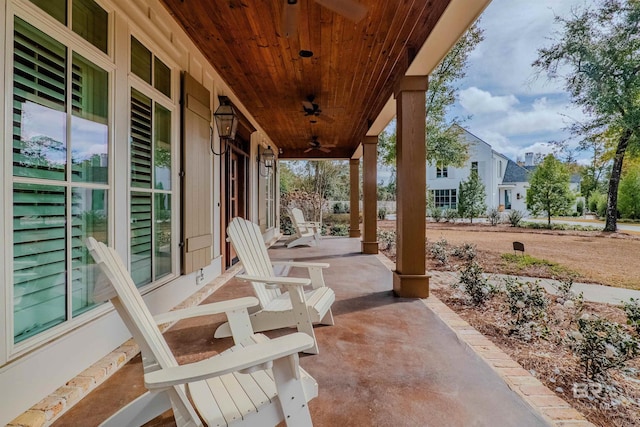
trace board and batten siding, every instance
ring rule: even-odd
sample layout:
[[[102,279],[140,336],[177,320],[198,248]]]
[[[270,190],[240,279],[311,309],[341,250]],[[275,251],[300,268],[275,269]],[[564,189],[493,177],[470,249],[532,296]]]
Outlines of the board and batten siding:
[[[183,246],[182,251],[183,257],[182,274],[188,274],[211,264],[213,239],[211,219],[211,200],[213,196],[210,177],[211,162],[210,155],[210,145],[212,113],[210,107],[210,92],[187,73],[183,73],[183,83],[182,170],[182,202]]]

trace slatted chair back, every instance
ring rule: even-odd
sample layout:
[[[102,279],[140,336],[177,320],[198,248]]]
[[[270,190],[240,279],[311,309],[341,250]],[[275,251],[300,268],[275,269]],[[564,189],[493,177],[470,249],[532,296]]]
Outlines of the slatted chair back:
[[[101,302],[110,300],[141,350],[145,373],[176,366],[178,364],[157,325],[142,298],[129,273],[115,250],[96,240],[92,237],[88,237],[86,244],[94,260],[105,276],[98,279],[94,291],[94,302]],[[169,395],[176,419],[191,419],[198,420],[197,413],[188,399],[184,386],[176,386]]]
[[[228,239],[233,246],[245,270],[247,275],[253,276],[270,277],[275,277],[270,259],[259,227],[255,224],[243,218],[235,217],[231,222],[227,228]],[[280,288],[268,289],[264,283],[251,282],[261,309],[267,306],[269,302],[281,295]]]
[[[315,230],[311,227],[307,226],[307,222],[304,217],[302,210],[294,207],[290,209],[290,214],[292,221],[294,227],[300,235],[305,235],[309,233],[315,233]]]

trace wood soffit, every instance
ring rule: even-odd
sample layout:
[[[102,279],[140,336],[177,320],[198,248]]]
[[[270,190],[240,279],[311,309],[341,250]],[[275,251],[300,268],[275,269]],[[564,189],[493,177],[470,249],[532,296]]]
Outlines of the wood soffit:
[[[366,17],[356,24],[311,0],[301,0],[297,34],[288,38],[280,36],[284,0],[161,0],[262,128],[282,151],[280,158],[350,158],[402,78],[416,53],[424,43],[451,0],[357,0],[369,8]],[[320,116],[305,116],[302,104],[310,94],[321,111]],[[321,145],[331,149],[304,151],[310,147],[311,136],[316,136]],[[303,58],[298,54],[303,49],[313,51],[312,58]]]

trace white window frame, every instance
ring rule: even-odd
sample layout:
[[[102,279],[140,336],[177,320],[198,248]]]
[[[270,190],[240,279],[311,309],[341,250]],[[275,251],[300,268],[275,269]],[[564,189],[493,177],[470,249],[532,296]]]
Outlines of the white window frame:
[[[14,182],[52,185],[50,180],[13,177],[13,167],[7,167],[7,162],[13,162],[12,146],[12,127],[7,123],[12,123],[13,97],[13,78],[14,21],[17,16],[67,47],[67,66],[71,63],[74,51],[107,72],[109,88],[108,149],[109,162],[108,171],[108,183],[103,186],[70,181],[66,179],[55,184],[70,189],[77,186],[108,190],[108,239],[112,243],[114,234],[113,218],[114,214],[114,176],[113,155],[114,151],[115,75],[116,66],[113,55],[114,25],[113,8],[98,0],[95,1],[108,13],[108,46],[106,54],[72,31],[70,23],[66,27],[28,0],[7,0],[6,5],[0,17],[5,24],[5,53],[2,64],[5,75],[4,84],[5,92],[3,122],[5,144],[2,151],[2,162],[4,173],[3,201],[4,205],[2,223],[5,242],[0,253],[4,261],[4,292],[0,292],[0,303],[5,312],[5,327],[0,329],[0,365],[16,358],[102,315],[113,308],[107,305],[100,305],[75,317],[69,314],[67,320],[18,343],[14,343],[13,270],[13,205],[7,202],[13,199],[13,186]],[[72,296],[67,293],[67,305]],[[67,204],[72,195],[68,191]],[[68,8],[68,18],[72,8]],[[71,132],[68,126],[67,133]]]
[[[448,166],[443,163],[444,162],[438,161],[436,163],[436,178],[447,178],[448,176]]]
[[[177,87],[179,81],[180,69],[175,62],[171,60],[142,32],[132,31],[128,34],[127,68],[128,72],[127,124],[127,183],[126,187],[127,217],[127,235],[130,242],[131,206],[131,192],[147,192],[152,195],[159,193],[171,194],[171,249],[172,257],[170,273],[138,288],[143,295],[180,276],[180,258],[181,254],[179,245],[180,203],[180,187],[181,183],[179,175],[180,163],[180,119],[179,91]],[[153,105],[157,103],[171,112],[171,156],[172,160],[171,171],[171,192],[159,191],[152,187],[148,189],[131,186],[131,147],[129,142],[131,138],[131,102],[132,88],[151,99]],[[131,71],[131,37],[135,38],[145,46],[152,53],[152,61],[156,57],[169,67],[171,74],[171,99],[153,86],[153,64],[152,68],[152,85],[146,82]],[[130,272],[132,256],[131,245],[127,242],[127,266]],[[152,257],[154,257],[154,237],[152,232]],[[156,132],[153,126],[151,132]],[[152,196],[152,206],[154,201]]]

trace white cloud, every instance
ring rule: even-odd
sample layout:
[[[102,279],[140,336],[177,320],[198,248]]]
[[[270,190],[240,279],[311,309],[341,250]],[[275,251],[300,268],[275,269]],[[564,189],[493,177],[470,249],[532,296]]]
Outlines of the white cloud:
[[[470,114],[479,114],[506,111],[519,102],[517,98],[513,95],[501,96],[494,96],[489,92],[471,86],[470,88],[463,90],[459,93],[459,102]]]

